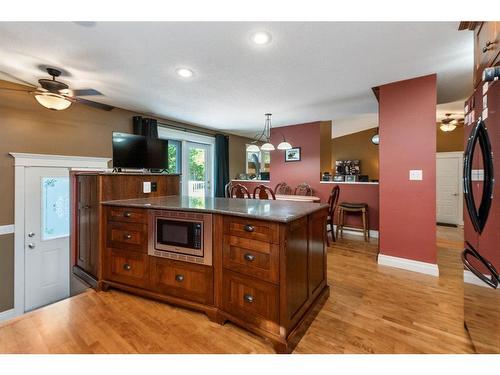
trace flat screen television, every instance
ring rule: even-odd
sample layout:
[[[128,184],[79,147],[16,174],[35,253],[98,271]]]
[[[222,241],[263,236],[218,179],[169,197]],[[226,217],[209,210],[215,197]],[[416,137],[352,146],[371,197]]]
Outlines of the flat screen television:
[[[160,139],[152,139],[139,135],[117,132],[113,132],[113,136],[112,140],[113,146],[113,168],[120,168],[147,169],[158,169],[162,170],[168,168],[168,141]]]

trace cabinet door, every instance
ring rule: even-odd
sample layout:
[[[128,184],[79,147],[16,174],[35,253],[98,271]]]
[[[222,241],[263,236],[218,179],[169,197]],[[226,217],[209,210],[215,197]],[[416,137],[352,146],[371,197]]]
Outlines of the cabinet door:
[[[97,186],[97,176],[93,175],[82,175],[78,177],[78,217],[77,228],[78,232],[77,261],[78,266],[93,276],[97,277],[98,257],[98,209]]]
[[[475,53],[475,69],[474,84],[477,85],[482,79],[482,74],[484,69],[492,64],[495,57],[498,52],[498,43],[495,43],[497,38],[496,31],[496,22],[483,22],[474,30],[474,35],[475,39],[474,43]]]

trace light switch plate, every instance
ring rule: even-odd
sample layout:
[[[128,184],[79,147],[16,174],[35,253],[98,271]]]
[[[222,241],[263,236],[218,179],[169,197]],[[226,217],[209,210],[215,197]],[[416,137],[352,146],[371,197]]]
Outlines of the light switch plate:
[[[414,181],[419,181],[423,180],[423,171],[421,170],[410,170],[409,173],[409,180]]]
[[[151,182],[143,182],[143,193],[151,193]]]

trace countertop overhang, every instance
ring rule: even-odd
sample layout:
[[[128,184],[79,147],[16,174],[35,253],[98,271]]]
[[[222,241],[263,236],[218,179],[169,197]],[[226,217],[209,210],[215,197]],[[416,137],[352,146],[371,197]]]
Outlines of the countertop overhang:
[[[188,211],[221,214],[245,217],[287,223],[308,215],[317,211],[328,207],[327,204],[271,200],[224,198],[202,197],[175,196],[163,196],[159,197],[119,200],[115,200],[102,202],[103,205],[136,208],[159,209],[183,211]]]

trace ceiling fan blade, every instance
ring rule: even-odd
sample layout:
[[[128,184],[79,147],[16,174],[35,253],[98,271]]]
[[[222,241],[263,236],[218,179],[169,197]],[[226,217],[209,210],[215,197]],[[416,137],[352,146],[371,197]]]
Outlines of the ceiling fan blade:
[[[106,111],[110,111],[115,108],[115,107],[105,104],[96,102],[81,98],[70,98],[77,102],[88,106]]]
[[[14,83],[19,83],[25,85],[35,88],[38,87],[31,83],[21,79],[9,73],[4,71],[0,71],[0,77],[3,76],[7,79],[6,80],[10,81],[14,80],[16,82]]]
[[[5,88],[0,87],[0,90],[4,91],[8,91],[25,92],[31,92],[32,90],[21,89]]]
[[[102,93],[97,90],[88,88],[90,89],[81,89],[71,90],[72,92],[72,96],[92,96],[103,95]]]

